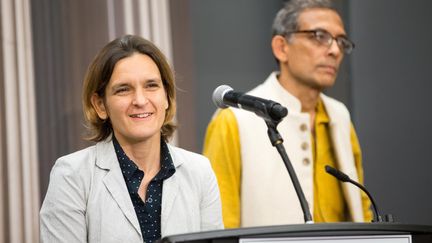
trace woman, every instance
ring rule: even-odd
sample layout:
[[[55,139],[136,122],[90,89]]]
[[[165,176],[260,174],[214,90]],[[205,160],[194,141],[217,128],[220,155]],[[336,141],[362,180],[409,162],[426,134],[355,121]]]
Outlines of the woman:
[[[90,66],[84,81],[83,92],[83,109],[90,133],[90,140],[97,142],[95,146],[58,158],[52,170],[48,190],[41,209],[41,242],[152,242],[167,235],[217,229],[223,228],[219,194],[216,180],[208,160],[204,157],[167,144],[168,140],[175,130],[172,120],[176,111],[174,78],[171,70],[163,54],[150,42],[137,36],[126,35],[113,41],[102,49]]]

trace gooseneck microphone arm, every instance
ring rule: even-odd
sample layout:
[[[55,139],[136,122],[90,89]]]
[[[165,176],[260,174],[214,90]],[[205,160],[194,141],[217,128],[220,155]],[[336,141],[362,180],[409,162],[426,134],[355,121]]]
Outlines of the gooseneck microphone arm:
[[[349,176],[342,172],[326,164],[325,169],[327,173],[333,176],[337,179],[343,182],[348,182],[353,184],[358,187],[364,192],[366,193],[372,204],[372,206],[374,213],[374,218],[372,222],[383,222],[382,218],[380,214],[377,206],[372,196],[369,192],[364,186],[357,182],[352,180]]]
[[[305,223],[309,224],[313,222],[308,203],[305,197],[302,189],[294,169],[283,145],[283,140],[276,127],[281,120],[277,121],[267,120],[265,121],[268,128],[268,135],[271,142],[272,146],[277,147],[276,148],[280,155],[284,163],[294,187],[302,209]]]

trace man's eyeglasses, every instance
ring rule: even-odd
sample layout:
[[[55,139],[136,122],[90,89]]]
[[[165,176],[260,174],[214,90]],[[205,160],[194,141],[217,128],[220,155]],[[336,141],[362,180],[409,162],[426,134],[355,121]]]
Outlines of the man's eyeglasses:
[[[355,46],[356,45],[345,36],[342,35],[340,36],[335,37],[327,31],[322,29],[317,29],[315,30],[301,30],[297,31],[287,32],[287,34],[300,34],[298,33],[312,34],[313,37],[319,44],[324,45],[330,47],[332,44],[334,39],[336,42],[338,46],[344,53],[349,54],[351,53]]]

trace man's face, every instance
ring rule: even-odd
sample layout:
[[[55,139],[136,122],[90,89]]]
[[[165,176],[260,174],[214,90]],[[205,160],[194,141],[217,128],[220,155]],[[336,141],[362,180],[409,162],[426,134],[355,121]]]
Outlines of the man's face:
[[[287,43],[287,61],[280,64],[286,67],[281,70],[286,70],[288,75],[295,81],[302,85],[318,90],[322,90],[333,85],[335,81],[341,61],[342,61],[344,54],[334,39],[330,45],[324,45],[317,41],[313,33],[297,33],[291,35]],[[299,31],[312,30],[323,30],[328,32],[334,37],[345,35],[343,23],[340,17],[334,10],[316,8],[314,9],[308,9],[300,13],[298,20]]]

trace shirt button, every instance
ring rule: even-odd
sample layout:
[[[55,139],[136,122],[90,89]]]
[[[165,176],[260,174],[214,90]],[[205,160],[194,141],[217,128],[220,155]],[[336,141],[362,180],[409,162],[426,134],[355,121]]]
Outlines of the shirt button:
[[[304,158],[302,162],[303,162],[303,165],[308,166],[310,163],[310,159],[308,158]]]
[[[303,133],[304,132],[307,130],[307,125],[303,123],[303,124],[300,125],[300,129]]]
[[[303,150],[307,150],[309,147],[308,143],[307,142],[303,142],[301,145],[301,149]]]

